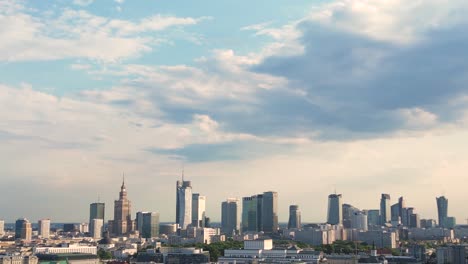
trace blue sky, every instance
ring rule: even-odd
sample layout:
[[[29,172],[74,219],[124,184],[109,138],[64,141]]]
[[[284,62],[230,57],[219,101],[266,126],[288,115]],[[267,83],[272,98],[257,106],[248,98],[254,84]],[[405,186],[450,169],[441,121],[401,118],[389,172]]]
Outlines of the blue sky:
[[[467,208],[463,188],[457,183],[465,179],[467,149],[462,145],[467,135],[468,69],[466,33],[468,4],[463,0],[445,1],[433,0],[406,2],[401,0],[269,1],[200,1],[190,4],[185,1],[134,1],[124,0],[24,1],[0,0],[0,102],[0,157],[5,163],[0,167],[3,183],[0,192],[15,196],[16,191],[8,186],[22,186],[26,196],[14,203],[0,201],[4,218],[10,221],[22,215],[33,219],[49,217],[58,221],[84,221],[87,217],[87,207],[99,194],[107,203],[110,216],[112,200],[116,197],[122,172],[127,175],[129,194],[135,206],[134,210],[160,211],[163,222],[173,219],[175,201],[174,184],[184,166],[188,178],[193,181],[194,190],[208,196],[208,215],[219,220],[221,201],[229,197],[240,197],[275,189],[280,195],[280,220],[286,220],[288,204],[300,204],[305,221],[324,221],[326,213],[326,197],[336,186],[346,202],[363,209],[377,208],[380,193],[390,193],[394,199],[402,195],[425,217],[435,217],[435,197],[445,193],[451,204],[450,214],[462,219]],[[48,208],[37,207],[31,200],[48,200]],[[63,215],[71,203],[77,209]]]

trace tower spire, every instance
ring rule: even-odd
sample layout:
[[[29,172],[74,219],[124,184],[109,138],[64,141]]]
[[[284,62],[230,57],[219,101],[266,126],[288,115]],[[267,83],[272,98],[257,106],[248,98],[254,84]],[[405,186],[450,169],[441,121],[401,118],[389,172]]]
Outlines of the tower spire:
[[[125,175],[123,171],[122,178],[122,189],[125,188]]]

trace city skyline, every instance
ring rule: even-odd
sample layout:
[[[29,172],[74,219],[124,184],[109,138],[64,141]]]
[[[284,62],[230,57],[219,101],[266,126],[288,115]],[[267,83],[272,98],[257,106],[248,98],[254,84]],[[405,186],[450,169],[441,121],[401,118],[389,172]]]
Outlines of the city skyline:
[[[184,167],[188,179],[194,183],[194,191],[206,197],[206,216],[220,222],[221,202],[232,197],[240,198],[269,191],[278,192],[278,215],[281,222],[288,222],[289,205],[298,204],[303,222],[325,222],[327,212],[327,197],[336,188],[343,196],[343,202],[364,209],[380,209],[379,197],[383,193],[391,195],[390,208],[401,195],[425,218],[438,219],[435,197],[446,196],[450,201],[448,223],[455,217],[462,224],[468,216],[468,205],[463,184],[468,166],[468,149],[463,144],[468,136],[468,66],[467,1],[408,1],[333,0],[221,1],[207,0],[192,6],[183,1],[76,0],[70,1],[0,0],[0,168],[1,218],[11,222],[20,217],[36,220],[50,218],[52,222],[88,222],[89,205],[99,197],[106,203],[106,221],[113,219],[113,200],[118,199],[115,186],[125,171],[133,216],[138,211],[159,212],[161,222],[172,222],[176,219],[174,185]]]
[[[176,195],[174,211],[182,210],[177,201],[177,198],[180,194],[180,187],[187,188],[190,190],[187,199],[189,205],[188,212],[191,213],[184,218],[192,220],[193,204],[197,202],[193,199],[200,197],[203,199],[203,215],[213,220],[211,221],[222,223],[222,211],[223,205],[226,201],[239,200],[240,210],[243,212],[242,202],[243,198],[249,199],[249,201],[254,199],[260,200],[261,207],[257,207],[257,201],[255,200],[255,210],[259,210],[262,211],[256,218],[257,226],[262,229],[264,224],[262,216],[264,209],[264,196],[270,197],[266,200],[271,200],[270,203],[274,203],[276,205],[269,205],[275,208],[280,202],[278,196],[278,192],[267,191],[257,195],[240,197],[229,197],[225,200],[219,202],[219,214],[209,215],[204,211],[206,208],[205,202],[207,198],[206,196],[202,196],[198,193],[192,193],[192,181],[187,181],[182,178],[182,181],[176,180]],[[325,219],[321,220],[301,220],[305,223],[328,223],[337,224],[338,223],[345,226],[348,226],[344,221],[353,215],[354,215],[354,211],[348,217],[346,211],[351,209],[344,209],[351,207],[355,212],[360,213],[370,211],[380,211],[380,208],[354,207],[345,201],[342,194],[337,194],[335,189],[335,193],[327,195],[328,199],[326,203]],[[144,213],[158,213],[158,223],[159,220],[160,211],[156,210],[151,212],[139,210],[132,215],[131,212],[131,203],[127,197],[127,188],[124,178],[120,186],[119,199],[114,201],[113,213],[115,218],[116,215],[121,216],[126,218],[124,226],[128,227],[128,230],[138,229],[138,215]],[[398,204],[398,209],[401,209],[402,214],[399,219],[405,226],[410,224],[409,219],[410,216],[416,208],[414,207],[406,207],[406,198],[400,196],[392,207]],[[105,211],[106,206],[104,201],[97,202],[92,202],[89,206],[88,216],[90,228],[92,228],[92,223],[91,219],[94,215],[102,217],[109,212]],[[448,200],[445,196],[435,197],[436,217],[426,215],[417,213],[417,223],[420,219],[435,219],[439,224],[439,207],[440,200],[444,200],[448,205]],[[295,207],[299,205],[290,205],[288,208],[288,216],[278,215],[279,210],[275,209],[273,215],[269,216],[274,218],[273,221],[277,221],[283,224],[289,224],[291,213],[291,207]],[[382,198],[388,199],[388,204],[392,203],[390,194],[381,193],[379,203],[382,207]],[[162,222],[173,223],[178,223],[177,218],[175,222],[162,216]],[[7,220],[6,223],[12,223],[19,219],[29,219],[31,218],[22,216],[10,221]],[[60,221],[52,221],[58,223],[75,222],[73,223],[87,222],[85,221]],[[379,212],[378,219],[379,226],[382,224],[382,216]],[[463,224],[467,219],[458,219],[457,224]],[[109,220],[109,224],[114,227],[117,223],[113,220]],[[445,210],[443,214],[448,214],[446,203],[445,206]],[[97,212],[97,206],[101,207],[100,211],[105,210],[102,212]],[[39,222],[44,220],[51,221],[49,218],[45,219],[38,219]],[[125,203],[128,203],[127,209],[123,210],[120,208],[125,208]],[[271,198],[272,193],[275,197],[274,202]],[[194,225],[193,219],[189,224],[185,225]],[[406,214],[407,220],[402,217]],[[0,220],[5,220],[5,218],[0,218]],[[240,224],[242,224],[242,219],[240,219]],[[301,214],[299,210],[299,219]],[[205,220],[198,220],[201,222]],[[128,214],[128,216],[122,216]],[[457,219],[455,216],[455,222]],[[330,215],[331,212],[333,216]]]

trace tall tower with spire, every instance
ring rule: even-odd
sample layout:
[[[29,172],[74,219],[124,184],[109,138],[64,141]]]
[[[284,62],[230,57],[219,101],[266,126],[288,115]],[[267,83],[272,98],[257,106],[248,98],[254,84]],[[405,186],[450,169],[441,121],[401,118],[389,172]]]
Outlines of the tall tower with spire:
[[[191,181],[184,181],[184,171],[182,171],[182,177],[181,181],[178,180],[176,184],[176,222],[181,229],[186,229],[188,225],[192,223],[192,190]]]
[[[123,177],[121,188],[119,195],[119,199],[114,201],[114,214],[113,229],[112,227],[113,234],[118,236],[126,234],[134,230],[134,222],[131,218],[131,203],[127,197],[127,190],[125,184],[125,178]]]

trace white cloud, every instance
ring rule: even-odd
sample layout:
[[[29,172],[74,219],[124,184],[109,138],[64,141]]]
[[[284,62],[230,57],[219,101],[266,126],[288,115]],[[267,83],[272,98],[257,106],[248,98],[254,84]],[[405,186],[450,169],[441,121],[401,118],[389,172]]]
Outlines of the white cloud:
[[[93,0],[73,0],[73,3],[80,6],[87,6],[93,3],[95,1]]]
[[[456,0],[448,2],[443,0],[406,1],[400,0],[385,0],[381,1],[365,0],[340,0],[325,5],[312,11],[304,21],[316,21],[334,28],[364,35],[377,40],[403,44],[407,44],[418,40],[423,37],[423,33],[428,31],[453,25],[467,20],[465,14],[468,9],[468,3],[463,0]]]
[[[417,108],[406,109],[402,109],[398,110],[399,113],[404,120],[406,124],[408,127],[417,128],[423,128],[436,125],[438,120],[438,118],[435,114],[425,110],[421,108]]]
[[[183,18],[157,15],[142,19],[137,22],[126,20],[111,19],[94,15],[86,11],[67,9],[57,18],[33,16],[22,11],[27,7],[10,4],[0,11],[0,22],[3,26],[0,30],[0,61],[53,60],[67,58],[83,58],[108,62],[113,62],[139,56],[143,53],[151,51],[154,46],[162,42],[162,38],[152,35],[140,35],[141,33],[162,31],[175,26],[194,25],[206,18],[193,18],[187,17]]]

